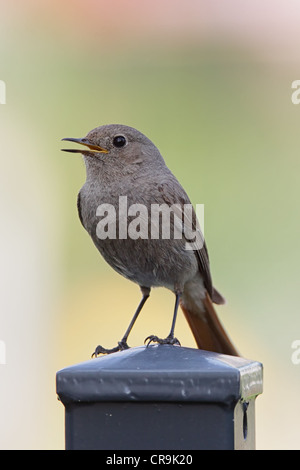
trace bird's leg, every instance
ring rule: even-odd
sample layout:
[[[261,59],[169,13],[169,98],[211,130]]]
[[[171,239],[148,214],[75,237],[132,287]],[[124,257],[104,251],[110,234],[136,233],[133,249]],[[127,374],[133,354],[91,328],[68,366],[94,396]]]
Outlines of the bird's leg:
[[[128,337],[138,316],[142,309],[146,301],[150,295],[150,288],[142,287],[141,288],[141,289],[143,296],[131,321],[124,335],[120,341],[118,342],[118,346],[115,347],[111,349],[108,349],[104,348],[100,345],[96,347],[94,352],[91,357],[96,357],[101,354],[108,354],[127,349],[129,349],[127,342]]]
[[[179,341],[175,336],[174,338],[174,333],[177,316],[177,315],[181,293],[176,293],[176,297],[174,311],[172,323],[170,332],[168,336],[166,338],[162,339],[157,337],[158,336],[152,335],[148,336],[143,343],[147,343],[148,347],[150,343],[154,342],[160,344],[166,344],[177,345],[181,346]]]

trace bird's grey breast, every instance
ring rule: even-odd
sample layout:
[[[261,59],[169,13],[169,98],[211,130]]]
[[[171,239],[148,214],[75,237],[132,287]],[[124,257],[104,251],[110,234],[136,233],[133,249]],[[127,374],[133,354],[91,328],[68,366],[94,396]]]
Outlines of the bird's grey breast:
[[[164,286],[173,290],[175,284],[182,283],[194,276],[198,269],[196,258],[193,252],[185,251],[185,243],[183,239],[174,239],[172,221],[170,235],[173,239],[163,238],[160,229],[158,238],[153,238],[153,227],[151,217],[151,204],[162,204],[171,205],[173,199],[163,198],[163,182],[157,174],[156,177],[149,180],[134,178],[121,180],[117,184],[112,182],[103,186],[92,181],[87,181],[81,190],[79,195],[78,204],[80,217],[84,226],[92,238],[96,246],[104,258],[114,269],[124,276],[141,285],[149,287],[156,286]],[[177,183],[171,179],[168,184],[170,194],[172,194],[172,185]],[[99,227],[104,228],[103,222],[107,223],[106,232],[100,232]],[[114,224],[109,228],[108,223]]]

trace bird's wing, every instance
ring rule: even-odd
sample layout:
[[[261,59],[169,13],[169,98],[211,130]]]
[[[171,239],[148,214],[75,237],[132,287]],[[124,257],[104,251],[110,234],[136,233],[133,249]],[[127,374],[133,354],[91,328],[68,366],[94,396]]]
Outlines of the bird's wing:
[[[194,209],[186,193],[177,180],[173,181],[168,181],[161,183],[159,183],[158,188],[165,203],[174,207],[174,213],[182,222],[182,233],[189,247],[193,250],[198,262],[199,270],[203,279],[205,287],[212,300],[217,303],[224,303],[222,296],[213,288],[210,270],[209,257],[207,247]],[[193,235],[194,240],[187,235]]]

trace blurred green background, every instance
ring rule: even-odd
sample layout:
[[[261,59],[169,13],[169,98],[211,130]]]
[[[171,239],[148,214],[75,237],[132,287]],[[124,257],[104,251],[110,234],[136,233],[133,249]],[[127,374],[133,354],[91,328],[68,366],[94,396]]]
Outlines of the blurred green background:
[[[61,368],[88,359],[98,343],[113,347],[124,332],[140,298],[139,288],[114,273],[100,257],[77,218],[76,196],[86,177],[81,156],[62,153],[60,138],[81,137],[94,127],[108,123],[122,123],[138,128],[158,146],[168,165],[184,186],[194,204],[205,203],[205,235],[210,255],[214,283],[227,300],[227,305],[217,308],[223,323],[243,356],[264,363],[264,394],[257,399],[256,425],[257,449],[300,449],[300,443],[300,366],[292,363],[292,341],[300,339],[299,290],[299,139],[300,107],[291,102],[291,82],[299,78],[300,41],[299,32],[300,8],[298,2],[218,0],[105,1],[100,0],[4,2],[0,0],[0,79],[6,83],[6,104],[0,104],[1,140],[1,293],[0,338],[6,345],[6,365],[0,364],[0,449],[64,449],[64,408],[55,397],[55,372]],[[130,345],[140,345],[148,334],[165,335],[169,330],[173,306],[173,295],[163,289],[154,291],[130,337]],[[194,342],[181,313],[175,330],[183,345],[194,347]]]

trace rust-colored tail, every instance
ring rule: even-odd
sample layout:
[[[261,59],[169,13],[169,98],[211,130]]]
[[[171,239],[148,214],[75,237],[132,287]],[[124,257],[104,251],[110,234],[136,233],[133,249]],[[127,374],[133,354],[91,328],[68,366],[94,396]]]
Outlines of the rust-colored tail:
[[[237,350],[230,340],[221,323],[214,308],[213,304],[208,294],[206,292],[206,296],[202,301],[202,306],[201,308],[194,303],[190,304],[187,306],[181,301],[181,307],[193,334],[197,345],[199,349],[202,349],[234,356],[240,356]]]

